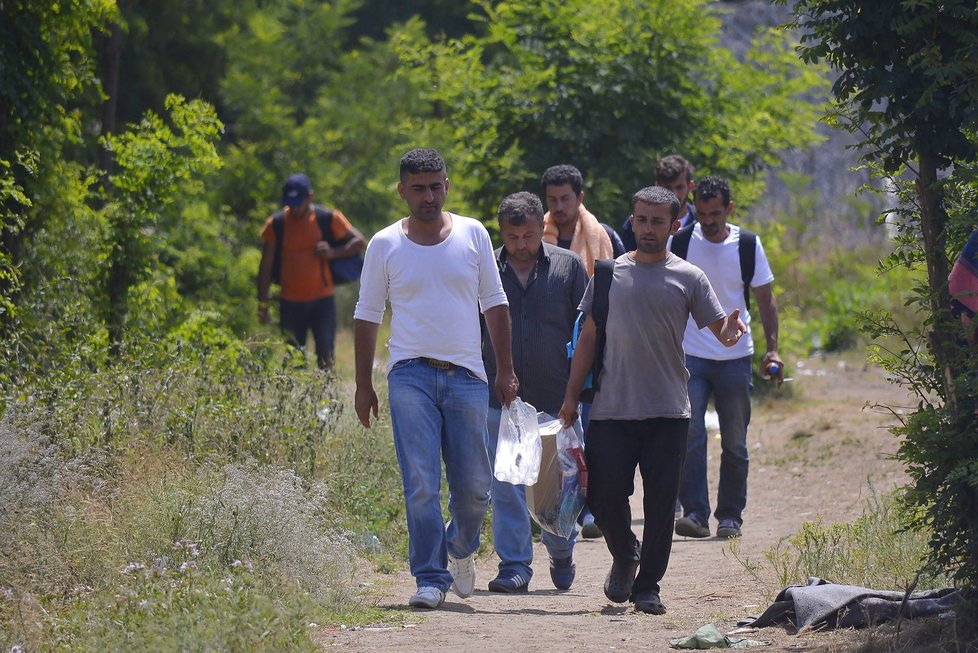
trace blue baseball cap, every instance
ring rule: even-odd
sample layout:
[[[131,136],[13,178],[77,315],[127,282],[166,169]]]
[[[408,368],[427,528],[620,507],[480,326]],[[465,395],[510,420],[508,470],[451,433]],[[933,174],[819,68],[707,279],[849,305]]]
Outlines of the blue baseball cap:
[[[297,207],[303,204],[309,196],[311,192],[310,182],[307,176],[301,173],[297,173],[289,176],[284,184],[282,204],[291,208]]]

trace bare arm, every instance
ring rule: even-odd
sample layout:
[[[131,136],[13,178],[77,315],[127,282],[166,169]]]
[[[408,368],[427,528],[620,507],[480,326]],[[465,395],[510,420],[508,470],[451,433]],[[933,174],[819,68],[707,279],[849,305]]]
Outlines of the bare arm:
[[[762,360],[762,366],[766,366],[770,362],[776,362],[779,367],[777,378],[778,386],[784,383],[784,364],[777,350],[779,335],[779,317],[773,293],[772,284],[766,284],[754,289],[766,341],[766,351]]]
[[[563,402],[558,414],[565,427],[571,427],[578,417],[577,410],[580,395],[585,381],[593,366],[597,339],[597,328],[592,318],[588,315],[582,329],[575,349]]]
[[[269,321],[268,309],[269,295],[274,257],[275,247],[274,243],[264,242],[258,276],[257,287],[258,309],[258,318],[261,324],[267,324]]]
[[[721,344],[727,347],[733,347],[746,332],[746,326],[739,317],[740,313],[739,309],[734,309],[730,314],[707,325]]]
[[[519,385],[515,373],[512,360],[511,339],[511,328],[509,311],[507,305],[499,305],[489,309],[484,312],[485,323],[489,334],[495,356],[496,370],[495,391],[502,405],[507,406],[516,398]]]
[[[350,238],[341,245],[334,247],[330,245],[328,241],[324,240],[318,241],[315,248],[316,255],[327,260],[331,260],[350,257],[359,253],[365,249],[366,245],[366,241],[361,232],[351,225],[348,232]]]
[[[355,379],[356,383],[355,400],[355,408],[358,418],[365,427],[370,427],[370,413],[375,419],[378,417],[379,403],[373,383],[373,365],[379,328],[379,324],[357,319],[355,323]]]

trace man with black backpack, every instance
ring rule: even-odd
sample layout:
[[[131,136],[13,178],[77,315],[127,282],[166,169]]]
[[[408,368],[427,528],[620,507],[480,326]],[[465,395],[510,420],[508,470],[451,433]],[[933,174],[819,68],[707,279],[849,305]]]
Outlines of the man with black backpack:
[[[362,235],[340,211],[312,204],[313,193],[308,177],[298,172],[287,178],[283,191],[283,209],[267,218],[261,237],[264,243],[258,278],[258,318],[263,325],[269,322],[269,289],[272,282],[280,284],[280,324],[283,331],[289,333],[296,347],[304,348],[308,332],[312,330],[319,369],[325,369],[332,366],[336,327],[335,284],[356,277],[356,272],[348,272],[342,265],[355,269],[366,243]]]
[[[683,341],[689,375],[688,390],[691,407],[688,446],[679,495],[685,516],[676,521],[675,531],[678,535],[697,538],[709,537],[710,503],[707,480],[707,438],[705,416],[709,399],[713,396],[719,420],[721,439],[721,459],[715,516],[718,521],[717,536],[721,538],[738,537],[741,533],[747,496],[748,452],[746,441],[751,412],[752,362],[754,349],[750,331],[750,289],[753,288],[766,338],[762,369],[772,369],[775,363],[778,371],[773,375],[779,384],[783,382],[783,363],[778,353],[778,314],[772,291],[773,274],[760,241],[756,235],[727,221],[734,208],[727,180],[716,177],[705,177],[696,185],[695,200],[697,222],[677,233],[671,241],[671,251],[703,270],[726,311],[739,310],[748,329],[747,336],[735,347],[724,347],[689,323]]]
[[[596,389],[584,453],[590,475],[587,501],[614,561],[604,583],[605,597],[618,604],[631,600],[637,610],[653,614],[665,614],[658,587],[667,569],[671,549],[675,503],[686,446],[690,411],[682,339],[689,317],[726,347],[734,347],[746,330],[737,309],[726,315],[703,272],[667,250],[668,237],[678,229],[679,199],[670,191],[653,185],[634,193],[631,218],[637,249],[615,259],[607,295],[607,314],[603,325],[596,324],[598,273],[588,286],[579,309],[588,314],[575,351],[559,418],[569,427],[576,419],[581,390],[590,371]],[[633,534],[629,498],[633,492],[636,466],[642,472],[644,520],[642,542]],[[599,353],[602,362],[599,369],[591,370]]]

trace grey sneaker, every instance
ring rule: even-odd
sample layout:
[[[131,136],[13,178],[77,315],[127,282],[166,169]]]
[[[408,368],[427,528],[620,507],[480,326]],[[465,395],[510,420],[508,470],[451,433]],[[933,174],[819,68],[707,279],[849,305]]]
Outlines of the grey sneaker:
[[[740,537],[742,534],[741,525],[737,523],[734,519],[724,518],[719,521],[717,532],[717,538],[731,538]]]
[[[415,607],[433,609],[440,607],[444,603],[445,597],[445,593],[438,588],[430,586],[424,586],[418,588],[417,592],[409,599],[409,605]]]
[[[706,538],[710,536],[710,530],[708,526],[700,521],[696,516],[691,514],[691,515],[676,520],[675,525],[675,533],[680,536],[696,538]]]
[[[471,596],[474,590],[475,582],[475,574],[474,553],[462,558],[455,558],[449,554],[448,557],[448,570],[454,579],[451,588],[459,597],[464,598]]]

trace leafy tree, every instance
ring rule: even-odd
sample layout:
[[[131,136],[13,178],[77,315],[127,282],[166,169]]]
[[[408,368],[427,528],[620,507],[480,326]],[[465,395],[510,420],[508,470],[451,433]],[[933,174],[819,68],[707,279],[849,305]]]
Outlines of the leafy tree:
[[[914,289],[914,300],[925,312],[921,348],[914,333],[884,316],[873,319],[872,333],[903,338],[904,348],[880,355],[920,396],[919,408],[895,431],[904,437],[898,456],[906,462],[913,481],[906,494],[911,522],[933,531],[930,562],[973,590],[978,587],[978,441],[975,437],[975,353],[963,351],[956,336],[959,332],[948,310],[949,251],[959,245],[966,226],[977,224],[974,204],[961,201],[975,194],[974,162],[977,154],[978,100],[976,45],[978,5],[974,0],[904,0],[868,6],[855,0],[799,0],[793,7],[793,26],[804,33],[801,57],[809,63],[826,61],[840,73],[832,88],[837,102],[831,118],[845,129],[862,134],[867,160],[891,180],[903,203],[893,212],[902,219],[901,234],[888,265],[925,266],[927,283]]]
[[[725,50],[720,39],[720,23],[709,3],[636,2],[625,0],[602,2],[546,0],[532,5],[520,2],[482,3],[487,16],[484,33],[402,51],[405,66],[428,73],[429,81],[423,88],[454,143],[454,158],[461,163],[463,181],[479,215],[492,215],[500,197],[517,189],[539,190],[539,176],[546,167],[561,162],[577,164],[588,181],[588,206],[607,221],[617,221],[628,213],[628,197],[639,187],[650,184],[655,160],[672,151],[683,152],[704,171],[731,176],[739,188],[738,197],[748,202],[760,192],[760,185],[745,186],[785,148],[806,146],[816,139],[813,129],[816,107],[804,97],[821,83],[818,74],[799,65],[784,36],[766,35],[742,63]]]
[[[105,210],[108,221],[108,261],[105,283],[107,302],[106,322],[113,342],[121,342],[124,324],[135,316],[130,315],[130,292],[148,278],[167,234],[174,231],[172,224],[160,234],[160,227],[167,227],[166,220],[177,220],[186,198],[202,192],[201,175],[221,165],[214,144],[222,129],[212,106],[198,100],[188,102],[178,96],[170,95],[164,104],[168,111],[171,124],[149,111],[138,126],[123,133],[106,137],[105,146],[114,156],[117,172],[111,175],[111,199]]]
[[[86,128],[86,113],[98,104],[98,90],[92,37],[114,16],[114,4],[109,0],[67,0],[62,2],[17,0],[0,3],[0,344],[0,383],[9,380],[14,373],[9,361],[18,356],[17,344],[32,343],[30,338],[21,337],[24,320],[31,320],[30,314],[20,309],[25,301],[43,301],[47,296],[44,275],[31,275],[28,267],[39,262],[28,253],[29,243],[67,216],[88,213],[79,190],[92,182],[85,166],[73,162],[76,153],[92,140]],[[64,254],[74,243],[69,240],[51,262],[70,264],[72,259]]]

